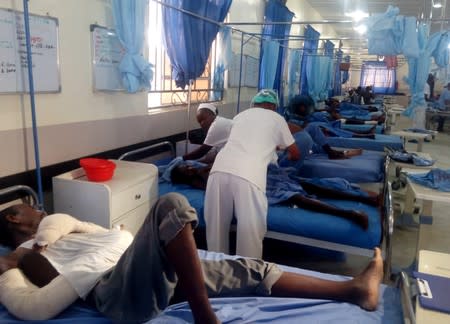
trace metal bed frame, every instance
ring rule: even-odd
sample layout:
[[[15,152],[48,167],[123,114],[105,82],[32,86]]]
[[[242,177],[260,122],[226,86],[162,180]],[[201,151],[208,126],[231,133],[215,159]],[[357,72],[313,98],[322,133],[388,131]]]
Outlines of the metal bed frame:
[[[382,192],[384,199],[384,218],[382,224],[382,250],[385,268],[384,270],[385,278],[389,279],[391,275],[392,251],[392,238],[394,227],[394,213],[392,199],[392,191],[391,184],[388,180],[388,172],[391,159],[387,156],[384,163],[384,169],[385,177]],[[279,240],[299,244],[322,248],[335,251],[370,257],[373,255],[373,250],[320,240],[278,232],[268,230],[264,237]],[[127,152],[119,157],[119,161],[139,153],[148,152],[148,156],[152,156],[152,151],[166,147],[170,152],[172,157],[175,157],[175,152],[174,145],[168,141],[158,143]]]

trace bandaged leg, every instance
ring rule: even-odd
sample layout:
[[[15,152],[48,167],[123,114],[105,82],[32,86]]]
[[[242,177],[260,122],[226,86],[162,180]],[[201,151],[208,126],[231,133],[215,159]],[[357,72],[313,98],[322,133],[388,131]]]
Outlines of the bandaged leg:
[[[70,305],[77,300],[78,296],[75,291],[65,278],[60,275],[53,280],[46,286],[39,288],[31,283],[23,274],[19,269],[15,268],[7,271],[0,276],[0,302],[6,307],[9,312],[18,318],[24,320],[46,320],[52,318],[57,315]]]

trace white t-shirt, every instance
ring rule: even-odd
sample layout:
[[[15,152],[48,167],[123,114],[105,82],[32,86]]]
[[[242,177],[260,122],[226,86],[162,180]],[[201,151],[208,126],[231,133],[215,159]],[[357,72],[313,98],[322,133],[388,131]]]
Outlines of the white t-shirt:
[[[273,157],[277,147],[286,148],[294,143],[294,139],[285,120],[280,115],[273,111],[261,108],[251,108],[235,116],[229,138],[223,149],[218,154],[210,173],[217,172],[229,173],[240,177],[252,183],[265,193],[266,185],[266,181],[267,167]]]
[[[224,118],[219,116],[217,116],[212,124],[211,124],[206,137],[204,141],[204,144],[214,147],[219,151],[224,146],[228,139],[231,129],[233,122],[231,119]]]
[[[106,232],[94,233],[72,233],[65,236],[49,246],[41,253],[63,277],[67,279],[70,284],[81,298],[85,298],[104,273],[116,264],[121,256],[131,243],[133,238],[130,232],[114,229]],[[32,248],[35,240],[30,240],[21,244],[21,247]]]
[[[430,95],[430,87],[428,83],[425,83],[424,88],[424,95],[426,95],[429,99]]]
[[[440,95],[438,103],[440,109],[445,110],[447,109],[445,101],[450,101],[450,90],[449,90],[446,88],[445,87]]]

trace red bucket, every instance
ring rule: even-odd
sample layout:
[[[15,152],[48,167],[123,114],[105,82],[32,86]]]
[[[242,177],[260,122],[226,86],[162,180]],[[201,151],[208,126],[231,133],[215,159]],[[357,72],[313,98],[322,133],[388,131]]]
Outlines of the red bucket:
[[[116,166],[114,162],[108,160],[96,158],[84,158],[79,161],[80,165],[85,171],[87,177],[89,181],[98,182],[107,181],[111,179],[114,173]]]

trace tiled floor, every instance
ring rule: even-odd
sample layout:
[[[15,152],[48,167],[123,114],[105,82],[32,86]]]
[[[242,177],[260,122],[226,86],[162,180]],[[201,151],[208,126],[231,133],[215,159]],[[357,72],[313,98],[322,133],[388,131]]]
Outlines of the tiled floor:
[[[327,253],[307,248],[298,248],[298,246],[293,247],[281,242],[270,241],[265,243],[264,248],[264,254],[265,258],[276,262],[292,265],[324,272],[348,275],[354,275],[360,272],[367,264],[369,258],[350,255],[344,255],[337,253]],[[418,230],[418,226],[412,226],[400,225],[411,223],[407,217],[405,218],[397,213],[396,217],[398,223],[395,227],[393,237],[393,254],[392,267],[394,271],[402,269],[409,266],[414,261],[417,249]],[[450,253],[450,204],[438,203],[433,203],[433,223],[430,228],[434,233],[426,243],[426,248],[441,252]],[[433,158],[437,159],[436,166],[443,169],[450,169],[450,133],[438,133],[433,141],[424,144],[423,151],[429,153]],[[392,130],[400,130],[411,126],[411,121],[404,117],[400,116]],[[406,143],[406,150],[411,151],[416,150],[416,144],[410,143]]]

